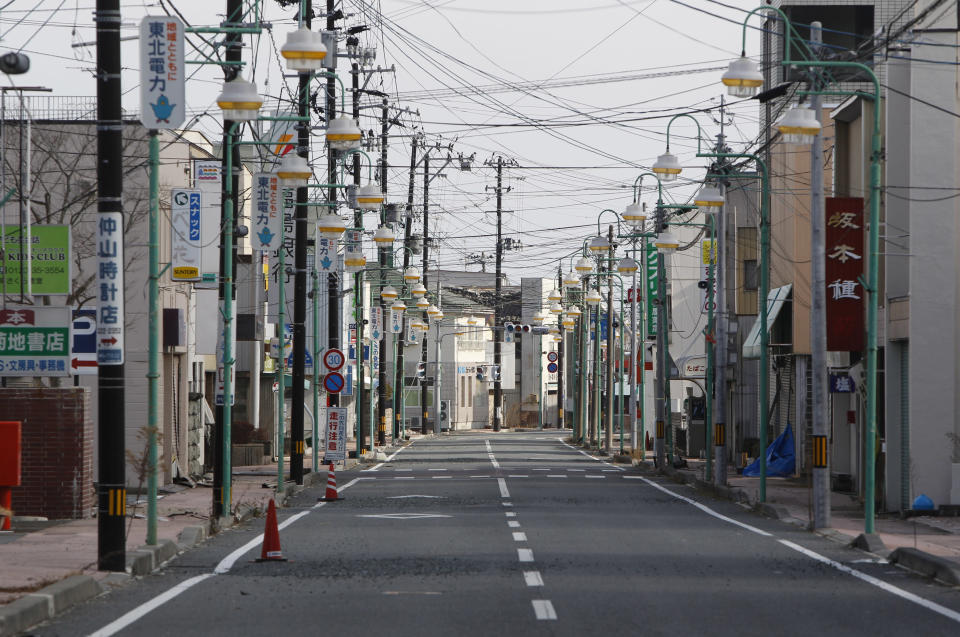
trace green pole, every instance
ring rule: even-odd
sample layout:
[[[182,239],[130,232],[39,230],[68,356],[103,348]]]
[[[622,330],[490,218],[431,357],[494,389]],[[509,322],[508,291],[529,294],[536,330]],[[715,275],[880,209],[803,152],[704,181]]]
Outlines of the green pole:
[[[705,392],[704,448],[706,460],[705,481],[711,481],[713,468],[712,461],[712,449],[710,432],[712,423],[714,372],[714,355],[715,345],[705,338],[707,361]],[[710,222],[710,230],[711,242],[710,246],[707,285],[707,306],[708,320],[706,332],[713,339],[714,323],[715,283],[715,273],[716,269],[715,260],[717,253],[715,227],[715,215],[708,213],[707,216]]]
[[[312,322],[313,344],[313,372],[312,395],[313,412],[312,447],[312,472],[316,474],[319,470],[319,385],[318,381],[320,376],[319,371],[321,367],[319,339],[318,299],[319,295],[318,282],[318,275],[315,268],[311,273],[312,281],[312,300],[313,318]]]
[[[641,460],[645,460],[645,450],[646,445],[645,428],[646,407],[645,402],[645,381],[646,371],[645,367],[646,333],[646,306],[647,272],[646,237],[642,237],[639,270],[644,273],[644,282],[641,286],[634,285],[634,292],[635,298],[639,298],[640,288],[644,289],[643,301],[638,309],[639,325],[639,342],[633,345],[638,348],[640,364],[639,368],[640,382],[639,401],[640,399],[639,439]],[[637,441],[633,441],[636,447]]]
[[[284,245],[285,239],[285,223],[280,223],[279,241],[280,249],[278,250],[279,260],[278,291],[278,324],[279,334],[278,341],[277,368],[275,374],[278,383],[277,398],[277,412],[278,416],[277,435],[277,454],[278,458],[277,475],[277,494],[282,493],[284,488],[285,466],[284,448],[285,444],[285,366],[286,362],[285,351],[285,309],[286,299],[284,282],[286,274],[285,253]]]
[[[148,441],[147,478],[148,497],[147,506],[147,545],[157,545],[157,517],[158,461],[157,436],[159,421],[159,349],[160,318],[159,313],[159,212],[159,131],[152,128],[149,132],[149,184],[150,188],[149,233],[149,350],[147,424]]]
[[[233,156],[234,138],[237,129],[242,122],[234,121],[227,134],[227,146],[225,150],[226,166],[223,211],[224,236],[223,257],[223,277],[224,295],[223,308],[224,330],[223,364],[224,368],[223,403],[223,430],[221,450],[222,456],[222,510],[227,515],[232,509],[232,426],[233,378],[233,338],[234,334],[233,317],[233,305],[234,283],[233,275],[234,221],[233,196]]]
[[[618,352],[620,364],[619,369],[619,373],[616,379],[617,386],[620,390],[617,400],[617,409],[619,413],[619,453],[622,455],[624,451],[624,421],[625,411],[623,407],[624,403],[624,395],[622,391],[623,386],[624,366],[624,340],[623,331],[624,321],[622,297],[622,285],[621,288],[621,303],[619,311],[620,339],[614,339],[614,343],[618,343]]]

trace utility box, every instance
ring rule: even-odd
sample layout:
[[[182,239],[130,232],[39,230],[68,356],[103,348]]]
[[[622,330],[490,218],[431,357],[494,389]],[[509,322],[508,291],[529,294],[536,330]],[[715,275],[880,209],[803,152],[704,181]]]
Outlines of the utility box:
[[[21,421],[0,421],[0,487],[20,486],[21,482]]]

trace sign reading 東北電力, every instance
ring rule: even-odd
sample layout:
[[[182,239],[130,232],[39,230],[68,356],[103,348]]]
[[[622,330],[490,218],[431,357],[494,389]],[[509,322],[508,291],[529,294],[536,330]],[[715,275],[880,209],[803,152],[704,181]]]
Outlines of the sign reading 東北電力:
[[[180,19],[172,16],[146,16],[140,23],[140,96],[141,122],[147,129],[176,129],[185,121],[185,99],[184,27]]]

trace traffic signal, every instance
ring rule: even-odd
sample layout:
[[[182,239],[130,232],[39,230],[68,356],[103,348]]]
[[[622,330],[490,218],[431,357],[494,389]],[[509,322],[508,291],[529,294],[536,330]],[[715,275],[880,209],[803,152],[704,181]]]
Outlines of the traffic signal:
[[[417,378],[421,380],[425,378],[426,374],[426,362],[419,362],[417,365]]]
[[[9,75],[23,74],[30,70],[30,60],[28,56],[24,54],[15,52],[9,52],[0,56],[0,71]]]
[[[529,324],[525,324],[518,326],[518,331],[519,331],[525,334],[530,333],[532,328]]]
[[[440,400],[440,410],[439,417],[442,424],[449,423],[449,414],[450,400]]]
[[[478,381],[486,381],[486,370],[485,366],[478,366],[476,372],[476,377]]]
[[[491,380],[496,381],[500,380],[500,365],[491,365],[490,368],[490,374]]]
[[[504,328],[507,334],[514,334],[517,330],[519,326],[513,324],[513,323],[508,322],[504,324]]]

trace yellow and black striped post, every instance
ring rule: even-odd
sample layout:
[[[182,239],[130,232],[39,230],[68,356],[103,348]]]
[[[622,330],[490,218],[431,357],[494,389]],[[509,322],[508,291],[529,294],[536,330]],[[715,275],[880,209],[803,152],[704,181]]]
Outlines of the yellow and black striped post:
[[[821,435],[812,435],[813,461],[813,468],[826,468],[828,465],[828,453],[827,436]]]
[[[722,447],[726,445],[725,438],[725,423],[715,423],[714,430],[714,445],[718,447]]]

